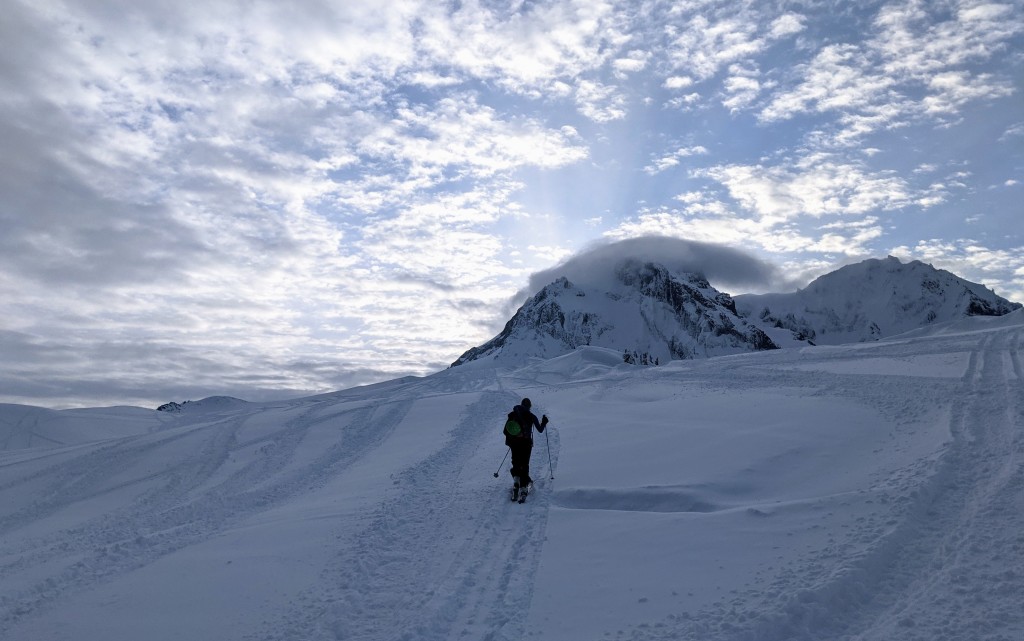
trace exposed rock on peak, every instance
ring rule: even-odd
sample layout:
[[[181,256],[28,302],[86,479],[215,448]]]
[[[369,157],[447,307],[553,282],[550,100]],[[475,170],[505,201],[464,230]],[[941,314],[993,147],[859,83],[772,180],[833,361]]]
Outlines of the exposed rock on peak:
[[[519,309],[499,334],[485,344],[467,351],[452,366],[478,360],[493,360],[508,364],[524,362],[531,357],[550,358],[569,352],[581,346],[590,345],[647,355],[650,363],[766,349],[777,347],[764,332],[738,316],[732,297],[714,289],[703,275],[692,273],[674,274],[658,263],[627,260],[618,266],[611,281],[598,286],[580,287],[562,276],[540,290]]]
[[[918,261],[903,263],[894,256],[883,259],[871,259],[844,267],[816,279],[805,288],[789,294],[744,295],[736,298],[740,312],[765,326],[789,330],[795,338],[822,344],[836,344],[873,340],[895,335],[934,323],[956,320],[968,316],[985,315],[1000,316],[1021,308],[1020,304],[1008,301],[981,285],[964,280],[949,272]]]

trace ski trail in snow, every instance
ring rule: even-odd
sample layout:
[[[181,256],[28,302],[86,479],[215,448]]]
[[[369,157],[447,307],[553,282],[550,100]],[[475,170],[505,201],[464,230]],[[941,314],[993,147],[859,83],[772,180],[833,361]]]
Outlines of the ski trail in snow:
[[[844,388],[843,377],[775,370],[774,383],[855,398],[881,410],[896,428],[920,419],[926,406],[946,407],[952,440],[937,461],[924,459],[877,481],[872,502],[886,506],[847,532],[847,538],[804,559],[768,585],[757,585],[700,613],[685,612],[620,633],[617,638],[645,641],[697,639],[704,641],[954,641],[1018,641],[1024,632],[1020,598],[1024,591],[1024,389],[1020,351],[1023,331],[999,330],[980,336],[952,337],[944,343],[908,342],[904,347],[908,356],[971,350],[965,372],[960,382],[880,376]],[[757,382],[738,370],[724,384],[740,387]],[[937,621],[921,617],[921,613],[945,613]],[[850,542],[864,551],[850,555]]]
[[[24,618],[40,615],[63,598],[146,565],[180,549],[204,541],[226,527],[325,482],[384,440],[408,410],[412,401],[343,409],[324,414],[321,404],[298,406],[299,415],[283,424],[261,429],[258,438],[238,440],[260,411],[189,428],[125,439],[86,449],[69,460],[50,454],[9,467],[42,466],[37,470],[0,483],[0,498],[37,494],[40,498],[0,520],[0,578],[23,574],[38,574],[31,589],[12,594],[0,588],[0,636]],[[294,452],[309,431],[324,422],[346,419],[337,443],[301,468],[288,467]],[[86,504],[101,513],[42,537],[20,536],[22,530],[70,511],[80,512]],[[125,506],[108,511],[99,508],[106,496],[121,493],[130,497],[113,503]]]
[[[908,497],[900,522],[863,557],[851,561],[832,584],[795,595],[783,616],[755,629],[753,638],[744,633],[726,638],[886,641],[893,639],[904,641],[1007,641],[1020,639],[1024,626],[1019,600],[1024,591],[1024,470],[1021,466],[1024,443],[1020,426],[1024,400],[1019,382],[1007,380],[1006,355],[1019,367],[1019,331],[989,333],[974,347],[958,391],[950,399],[950,428],[953,440],[932,476]],[[920,613],[940,613],[945,613],[938,619],[922,617]],[[815,611],[829,614],[824,621]]]
[[[1020,331],[997,333],[986,337],[979,349],[972,353],[970,367],[964,378],[964,401],[954,416],[954,445],[949,455],[949,470],[942,493],[930,504],[918,538],[908,543],[890,572],[893,586],[879,597],[880,610],[868,610],[871,616],[862,629],[851,631],[851,638],[869,640],[898,638],[908,640],[1018,640],[1024,632],[1024,617],[1019,602],[1024,590],[1024,466],[1024,395],[1020,375]],[[945,613],[937,620],[923,620],[918,612]],[[1007,379],[1006,357],[1017,380]]]
[[[39,419],[37,415],[26,414],[20,418],[8,431],[3,444],[3,451],[11,450],[15,443],[21,443],[20,447],[29,447],[33,439],[37,435],[33,432],[38,425]]]
[[[493,479],[494,463],[500,459],[500,419],[518,399],[509,393],[490,391],[468,406],[443,445],[393,477],[394,487],[364,528],[340,537],[338,555],[323,572],[320,585],[303,595],[283,621],[268,622],[258,639],[355,640],[377,641],[471,639],[518,640],[533,591],[533,582],[547,519],[549,492],[538,477],[537,490],[525,505],[512,504],[506,495],[510,481],[504,465],[499,480]],[[451,527],[456,521],[472,525]]]

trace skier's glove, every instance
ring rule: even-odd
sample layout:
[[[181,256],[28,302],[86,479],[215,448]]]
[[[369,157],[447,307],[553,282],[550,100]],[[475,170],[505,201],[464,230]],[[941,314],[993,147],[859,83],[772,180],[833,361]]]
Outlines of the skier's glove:
[[[548,422],[548,418],[545,414],[544,416],[543,414],[541,424],[542,426],[546,426]]]

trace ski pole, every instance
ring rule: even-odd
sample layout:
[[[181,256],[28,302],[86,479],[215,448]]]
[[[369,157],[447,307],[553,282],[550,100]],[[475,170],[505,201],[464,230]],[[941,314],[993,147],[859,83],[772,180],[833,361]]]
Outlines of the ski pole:
[[[505,460],[508,456],[512,448],[508,448],[505,455],[502,460],[501,464],[499,466],[498,471],[494,472],[493,476],[496,478],[499,476],[499,472],[504,463]]]
[[[546,447],[549,460],[550,479],[553,480],[554,478],[553,473],[553,469],[551,461],[550,444],[548,436],[548,432],[545,430],[546,443]]]

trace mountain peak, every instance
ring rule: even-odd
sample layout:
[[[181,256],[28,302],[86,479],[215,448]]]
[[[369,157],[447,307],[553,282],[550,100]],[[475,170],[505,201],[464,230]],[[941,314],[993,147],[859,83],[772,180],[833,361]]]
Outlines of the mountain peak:
[[[797,338],[823,344],[837,344],[877,339],[898,334],[931,324],[976,315],[1002,315],[1022,307],[997,295],[985,286],[965,280],[949,272],[916,260],[904,263],[894,256],[883,259],[869,259],[846,266],[817,278],[804,288],[792,294],[748,295],[737,297],[740,312],[768,326],[790,330]]]
[[[673,272],[660,263],[631,259],[619,261],[607,281],[578,286],[562,275],[543,287],[520,308],[499,334],[485,344],[467,351],[452,366],[480,360],[519,364],[532,357],[551,358],[587,345],[614,349],[628,355],[635,353],[647,363],[778,348],[764,332],[738,316],[732,297],[713,288],[702,274],[694,272]]]

